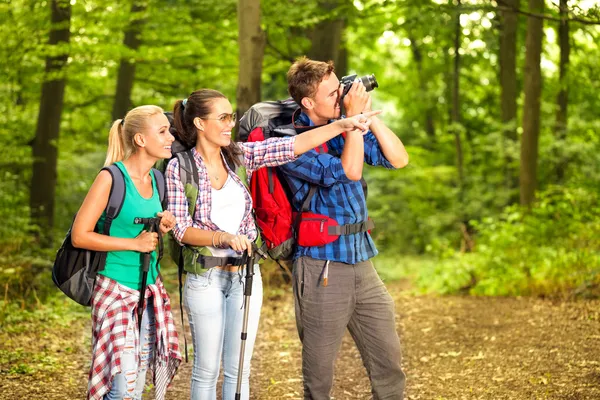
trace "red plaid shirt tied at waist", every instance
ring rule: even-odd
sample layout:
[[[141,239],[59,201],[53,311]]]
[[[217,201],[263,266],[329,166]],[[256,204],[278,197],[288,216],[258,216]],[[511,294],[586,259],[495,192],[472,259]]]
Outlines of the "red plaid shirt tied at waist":
[[[110,391],[111,384],[114,376],[121,372],[120,357],[124,349],[127,329],[130,322],[137,324],[137,308],[139,296],[139,292],[119,284],[116,281],[98,274],[96,281],[95,293],[92,299],[92,345],[93,351],[92,364],[89,377],[88,399],[102,399],[104,395]],[[181,361],[176,328],[172,317],[170,301],[162,282],[159,278],[155,284],[147,286],[144,298],[153,300],[155,316],[156,338],[156,346],[151,371],[155,388],[156,399],[164,399],[167,388],[174,376]],[[139,331],[134,328],[136,355],[139,363]]]

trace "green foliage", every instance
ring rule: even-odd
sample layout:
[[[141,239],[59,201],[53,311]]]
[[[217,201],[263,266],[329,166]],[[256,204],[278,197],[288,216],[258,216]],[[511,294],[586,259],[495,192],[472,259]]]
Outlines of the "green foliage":
[[[64,295],[56,293],[48,297],[44,305],[38,302],[31,310],[22,303],[6,299],[0,301],[0,339],[3,344],[0,354],[0,373],[12,375],[34,375],[40,372],[52,372],[64,369],[69,357],[84,344],[76,343],[72,334],[81,335],[72,329],[76,326],[83,328],[83,322],[89,320],[89,308],[83,307],[68,299]]]
[[[594,197],[600,181],[600,124],[596,115],[600,105],[598,72],[600,28],[596,25],[570,23],[571,47],[570,65],[562,87],[569,88],[568,130],[563,138],[555,135],[556,96],[561,86],[558,69],[560,53],[556,38],[557,22],[546,19],[542,69],[544,75],[538,169],[539,203],[527,214],[514,205],[518,200],[518,190],[508,184],[518,169],[519,143],[504,137],[504,128],[521,126],[520,115],[510,124],[501,123],[498,48],[500,22],[493,3],[479,0],[465,1],[460,8],[454,2],[422,0],[286,1],[263,0],[261,25],[267,36],[262,76],[264,100],[287,97],[285,73],[293,59],[310,51],[313,27],[324,20],[342,18],[345,26],[344,41],[350,73],[376,74],[380,87],[372,93],[374,108],[383,110],[382,118],[409,148],[410,166],[396,172],[370,168],[365,172],[369,185],[369,209],[378,226],[373,232],[381,252],[380,263],[387,279],[415,276],[420,287],[439,292],[467,291],[476,294],[550,293],[575,287],[594,288],[597,251]],[[54,241],[56,249],[104,159],[120,60],[135,62],[136,74],[131,105],[156,104],[170,111],[174,101],[203,86],[219,89],[234,103],[238,76],[245,69],[238,61],[236,0],[148,0],[146,9],[135,15],[131,13],[132,1],[88,0],[72,2],[71,37],[64,108],[61,119]],[[46,58],[59,50],[47,44],[50,25],[49,3],[18,0],[0,4],[0,168],[0,281],[9,298],[20,299],[30,306],[53,292],[48,273],[54,250],[41,251],[34,242],[29,217],[29,188],[31,177],[31,145],[35,132]],[[454,23],[459,13],[461,25],[460,68],[460,123],[451,123]],[[133,20],[142,19],[141,46],[136,52],[123,45],[124,32]],[[454,132],[458,132],[464,148],[464,181],[458,180]],[[522,17],[518,36],[517,75],[521,86],[525,27]],[[598,6],[585,10],[573,5],[571,18],[598,19]],[[474,253],[462,253],[470,235],[476,244]],[[556,6],[548,4],[547,14],[557,16]],[[168,280],[175,286],[176,277],[170,274]],[[397,259],[406,266],[393,267]],[[165,272],[173,267],[165,261]],[[521,108],[521,92],[516,102]],[[552,234],[565,231],[567,236]]]
[[[549,295],[556,294],[571,295],[576,294],[597,295],[600,286],[600,206],[597,193],[580,189],[553,187],[541,193],[535,206],[530,210],[525,210],[516,205],[507,207],[501,214],[472,223],[477,231],[475,252],[463,254],[448,252],[443,247],[430,249],[438,258],[436,264],[418,272],[417,284],[424,290],[445,293],[463,291],[478,295],[515,295],[534,294]]]

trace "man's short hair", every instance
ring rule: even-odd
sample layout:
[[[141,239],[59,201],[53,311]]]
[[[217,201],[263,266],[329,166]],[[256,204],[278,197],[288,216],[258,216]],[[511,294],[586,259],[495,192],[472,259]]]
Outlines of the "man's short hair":
[[[304,56],[297,59],[288,71],[287,75],[288,89],[290,95],[298,105],[302,106],[300,101],[305,97],[315,97],[318,86],[322,80],[334,71],[334,64],[332,60],[325,62],[312,60]]]

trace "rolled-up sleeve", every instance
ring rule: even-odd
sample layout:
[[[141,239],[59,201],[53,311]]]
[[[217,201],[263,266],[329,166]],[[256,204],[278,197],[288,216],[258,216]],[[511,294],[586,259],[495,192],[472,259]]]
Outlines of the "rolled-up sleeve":
[[[194,224],[193,223],[192,216],[189,215],[189,207],[185,192],[184,186],[180,179],[178,159],[174,157],[169,163],[166,170],[166,180],[168,200],[168,210],[176,217],[176,224],[172,231],[173,235],[177,241],[181,244],[185,231]]]
[[[382,166],[388,169],[396,169],[385,157],[377,140],[373,133],[369,131],[364,137],[364,142],[365,162],[372,166]]]
[[[270,138],[264,141],[240,143],[244,158],[244,165],[250,170],[256,170],[262,167],[273,167],[288,163],[296,159],[294,152],[294,145],[296,136],[283,138]]]

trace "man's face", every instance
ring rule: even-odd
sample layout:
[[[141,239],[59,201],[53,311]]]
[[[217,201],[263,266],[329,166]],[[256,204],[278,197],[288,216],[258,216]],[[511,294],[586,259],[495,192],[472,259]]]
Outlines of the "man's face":
[[[315,124],[319,125],[327,123],[330,119],[336,119],[340,117],[339,97],[340,97],[342,89],[339,81],[336,75],[332,72],[322,80],[318,86],[316,94],[312,99],[312,109],[307,109],[307,112]]]

